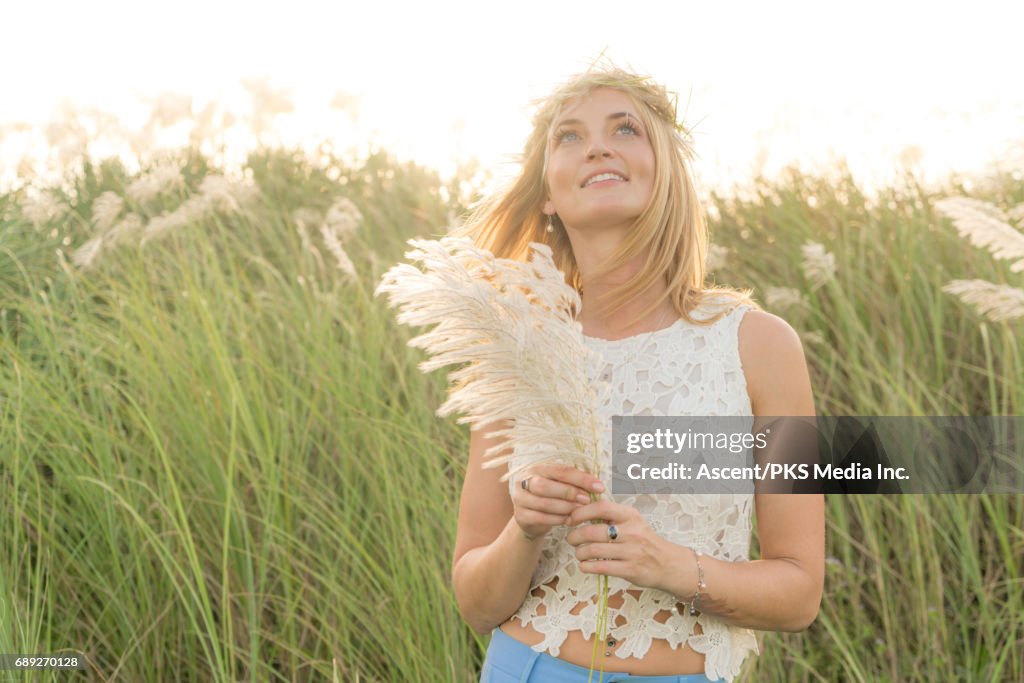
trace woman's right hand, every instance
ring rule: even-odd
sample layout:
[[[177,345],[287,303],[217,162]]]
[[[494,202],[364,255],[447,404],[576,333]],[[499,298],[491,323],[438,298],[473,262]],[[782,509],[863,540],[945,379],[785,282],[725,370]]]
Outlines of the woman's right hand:
[[[528,540],[536,540],[546,535],[553,527],[566,524],[570,513],[579,506],[592,503],[591,493],[600,494],[606,489],[597,476],[567,465],[536,465],[518,474],[511,496],[514,509],[514,518]]]

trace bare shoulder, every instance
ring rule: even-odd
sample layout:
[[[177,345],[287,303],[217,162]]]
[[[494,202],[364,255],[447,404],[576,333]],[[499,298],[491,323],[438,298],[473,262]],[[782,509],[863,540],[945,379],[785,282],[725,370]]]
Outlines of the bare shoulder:
[[[746,368],[748,360],[756,364],[764,356],[776,356],[780,354],[799,352],[802,358],[803,350],[799,335],[785,320],[773,314],[759,310],[750,310],[744,314],[738,330],[741,357]]]
[[[775,315],[760,310],[752,310],[745,313],[739,327],[738,334],[739,353],[754,414],[779,416],[788,415],[814,415],[814,407],[805,355],[799,335],[786,321]]]

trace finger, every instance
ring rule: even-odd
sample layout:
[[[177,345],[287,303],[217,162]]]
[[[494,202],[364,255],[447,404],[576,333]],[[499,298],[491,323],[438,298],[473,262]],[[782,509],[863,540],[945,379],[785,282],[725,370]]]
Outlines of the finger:
[[[565,523],[566,519],[565,515],[552,514],[530,510],[521,510],[516,516],[516,521],[522,526],[545,526],[550,527],[559,526]]]
[[[576,487],[586,494],[603,492],[605,488],[597,475],[589,473],[572,466],[556,464],[533,466],[532,471],[553,480],[557,480]]]
[[[607,535],[596,541],[591,541],[575,546],[575,556],[581,561],[597,558],[624,559],[631,557],[634,550],[620,541],[608,541]]]
[[[575,526],[585,522],[597,520],[608,521],[618,524],[625,522],[635,510],[629,507],[606,500],[602,500],[575,508],[571,514],[571,524]]]
[[[579,503],[560,499],[547,497],[530,492],[519,491],[514,497],[515,504],[520,508],[526,510],[532,510],[544,513],[560,515],[563,519],[579,506]]]
[[[587,543],[606,543],[610,541],[609,534],[609,524],[600,523],[598,524],[584,524],[571,530],[566,536],[566,541],[571,545],[575,546]],[[616,542],[622,543],[624,533],[621,525],[616,525],[617,535]]]
[[[593,560],[620,560],[625,559],[622,546],[613,546],[609,543],[589,543],[575,548],[575,557],[582,562],[589,562]]]
[[[579,563],[579,568],[582,573],[611,576],[628,579],[630,575],[630,564],[624,561],[609,559],[604,559],[600,560],[591,560]]]
[[[569,501],[573,503],[585,504],[591,502],[590,497],[585,490],[573,485],[539,474],[533,474],[529,477],[527,493],[548,498]]]

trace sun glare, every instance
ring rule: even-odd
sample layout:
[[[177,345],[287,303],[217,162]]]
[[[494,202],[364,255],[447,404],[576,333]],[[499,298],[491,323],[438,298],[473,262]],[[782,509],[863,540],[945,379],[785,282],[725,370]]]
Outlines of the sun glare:
[[[325,142],[338,153],[363,156],[377,149],[438,169],[446,178],[472,159],[499,172],[520,149],[529,126],[529,101],[568,74],[586,67],[586,58],[603,52],[620,63],[650,73],[679,93],[680,113],[694,129],[701,184],[721,191],[758,173],[772,176],[793,165],[809,172],[843,162],[867,184],[882,183],[908,168],[932,180],[953,172],[977,172],[997,163],[1020,165],[1024,94],[1015,83],[1011,10],[981,3],[968,14],[929,9],[929,31],[920,30],[918,13],[897,5],[880,25],[881,4],[872,1],[844,20],[842,33],[826,35],[807,23],[782,21],[792,7],[747,7],[740,20],[719,6],[682,9],[642,28],[601,18],[602,12],[622,9],[614,2],[587,3],[588,13],[544,5],[545,26],[571,26],[573,30],[544,35],[528,8],[502,16],[503,32],[483,31],[483,18],[470,3],[451,3],[451,21],[437,22],[434,12],[413,9],[398,23],[384,7],[336,7],[326,14],[301,1],[285,16],[259,8],[245,9],[246,30],[222,30],[239,22],[238,8],[210,7],[188,0],[166,18],[161,32],[145,37],[91,19],[127,9],[123,2],[105,0],[85,14],[79,6],[20,6],[12,10],[18,26],[38,26],[55,12],[93,31],[73,31],[61,22],[49,43],[63,46],[46,59],[25,62],[17,57],[34,51],[32,31],[16,32],[0,46],[0,60],[24,65],[11,74],[0,109],[0,182],[5,188],[67,162],[77,152],[125,158],[131,166],[143,151],[195,145],[228,158],[240,158],[257,143],[301,147],[314,157]],[[899,46],[864,53],[858,34],[873,34]],[[192,35],[201,49],[176,50],[172,35]],[[945,29],[956,30],[959,48],[953,56],[939,37]],[[985,23],[985,33],[963,30],[972,23]],[[675,26],[699,26],[681,38]],[[727,48],[719,27],[731,24]],[[804,20],[820,18],[802,8]]]

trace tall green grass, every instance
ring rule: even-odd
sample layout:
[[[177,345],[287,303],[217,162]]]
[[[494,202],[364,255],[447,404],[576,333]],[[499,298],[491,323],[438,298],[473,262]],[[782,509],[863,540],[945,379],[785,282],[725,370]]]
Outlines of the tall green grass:
[[[69,214],[37,227],[22,214],[22,191],[0,197],[0,652],[39,653],[73,649],[86,653],[88,680],[475,681],[484,643],[460,621],[448,576],[468,433],[432,415],[444,394],[443,377],[421,375],[408,336],[372,291],[382,272],[401,256],[407,238],[441,234],[460,205],[456,183],[446,188],[431,172],[377,155],[353,165],[333,158],[315,166],[300,155],[277,151],[250,157],[246,172],[260,190],[256,202],[239,212],[220,212],[144,246],[117,246],[85,271],[68,264],[67,254],[91,237],[90,204],[104,191],[122,192],[131,177],[118,163],[86,164],[62,190]],[[717,280],[762,291],[772,285],[803,288],[811,306],[780,312],[799,332],[825,340],[805,343],[820,412],[873,415],[1023,414],[1024,362],[1017,340],[1022,324],[985,322],[939,288],[953,277],[976,277],[1015,284],[1019,277],[963,241],[931,208],[932,199],[961,191],[956,186],[927,191],[909,178],[870,201],[848,175],[816,179],[795,174],[782,182],[758,181],[745,197],[714,196],[713,238],[733,251]],[[1023,680],[1024,506],[1019,496],[835,497],[828,503],[828,576],[821,615],[804,634],[767,634],[750,680]],[[314,234],[314,251],[304,247],[292,216],[296,208],[324,208],[339,196],[351,199],[365,216],[361,230],[344,243],[360,277],[347,279]],[[837,258],[837,278],[813,293],[800,272],[800,245],[820,241]],[[212,169],[210,161],[190,152],[179,157],[188,189],[133,209],[148,219],[179,204]],[[1024,200],[1024,182],[1004,175],[973,194],[1005,206]]]

